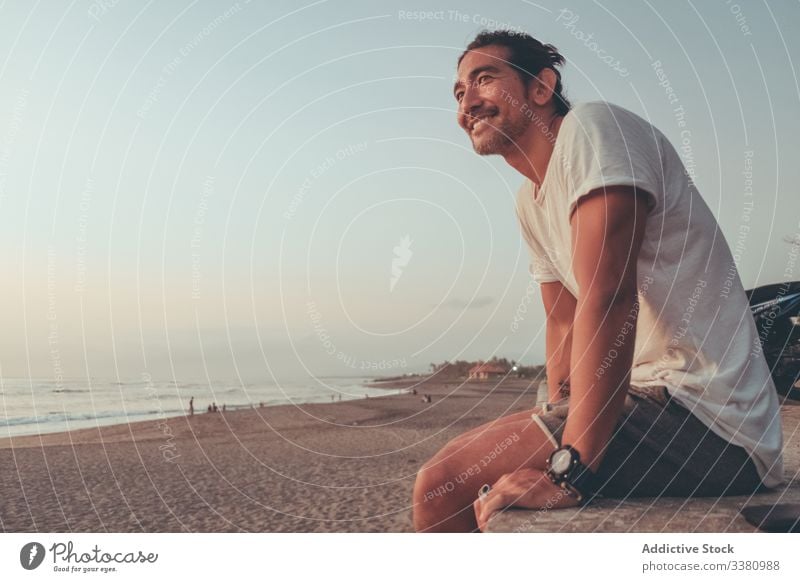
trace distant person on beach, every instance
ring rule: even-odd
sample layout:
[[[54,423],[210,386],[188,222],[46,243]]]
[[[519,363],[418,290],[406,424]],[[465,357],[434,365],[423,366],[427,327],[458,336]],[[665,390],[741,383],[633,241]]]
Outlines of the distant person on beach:
[[[543,406],[494,420],[451,441],[419,471],[414,491],[414,523],[417,531],[485,531],[489,518],[507,507],[558,509],[586,504],[597,494],[617,498],[746,495],[783,482],[782,437],[778,398],[759,341],[736,265],[717,222],[693,183],[694,171],[659,130],[635,113],[602,101],[571,105],[564,95],[559,68],[565,61],[557,49],[520,32],[488,31],[480,33],[459,58],[454,89],[458,121],[479,155],[498,155],[526,178],[517,195],[516,212],[531,257],[530,271],[540,287],[546,318],[546,361],[549,401]]]
[[[194,404],[193,406],[194,397],[192,397],[190,398],[189,407],[189,412],[190,416],[193,416],[194,414]]]

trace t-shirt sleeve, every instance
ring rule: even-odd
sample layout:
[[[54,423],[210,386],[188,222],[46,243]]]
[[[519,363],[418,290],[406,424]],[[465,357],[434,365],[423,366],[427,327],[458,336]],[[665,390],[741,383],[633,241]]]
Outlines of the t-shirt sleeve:
[[[529,271],[535,281],[539,283],[543,283],[559,281],[555,268],[549,256],[544,248],[536,238],[524,217],[524,213],[517,207],[517,216],[520,226],[522,234],[528,248],[530,256]]]
[[[654,132],[651,126],[631,113],[604,103],[589,103],[578,107],[561,129],[567,133],[563,153],[562,168],[567,186],[568,217],[571,217],[580,199],[595,190],[611,186],[632,186],[647,193],[648,212],[652,212],[663,200],[664,166],[662,160],[660,134]]]
[[[532,276],[534,281],[538,283],[545,283],[559,281],[559,278],[556,276],[554,268],[548,256],[543,252],[538,252],[529,245],[530,255],[530,260],[529,271]]]

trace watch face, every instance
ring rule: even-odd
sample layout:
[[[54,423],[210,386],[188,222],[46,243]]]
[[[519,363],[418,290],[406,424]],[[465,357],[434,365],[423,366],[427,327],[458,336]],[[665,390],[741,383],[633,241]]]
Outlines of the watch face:
[[[554,473],[559,474],[566,473],[571,464],[572,458],[570,451],[563,449],[559,449],[552,454],[551,459],[551,468]]]

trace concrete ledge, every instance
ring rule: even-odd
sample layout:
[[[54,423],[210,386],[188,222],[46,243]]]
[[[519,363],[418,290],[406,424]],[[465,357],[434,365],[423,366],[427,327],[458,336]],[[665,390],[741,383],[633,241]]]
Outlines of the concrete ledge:
[[[786,483],[782,488],[753,496],[685,499],[681,498],[642,498],[626,500],[612,499],[601,499],[586,507],[544,511],[512,509],[494,517],[489,524],[489,531],[510,533],[535,532],[748,532],[758,531],[739,514],[740,509],[746,505],[781,503],[800,503],[800,405],[793,403],[783,406],[781,411],[784,431],[784,454]]]

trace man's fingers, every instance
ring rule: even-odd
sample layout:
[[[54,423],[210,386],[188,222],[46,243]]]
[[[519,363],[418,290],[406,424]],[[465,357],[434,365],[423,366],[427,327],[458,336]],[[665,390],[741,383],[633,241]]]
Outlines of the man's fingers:
[[[506,508],[509,503],[508,496],[501,490],[493,489],[489,494],[477,500],[480,509],[480,513],[478,517],[478,522],[482,529],[489,520],[492,515]]]
[[[494,488],[498,487],[502,487],[502,486],[512,475],[511,473],[508,473],[501,475],[497,480],[493,486]]]
[[[476,518],[476,521],[480,530],[483,531],[483,523],[481,522],[482,506],[482,500],[479,498],[474,501],[473,506],[474,513]]]
[[[494,514],[485,512],[483,499],[477,499],[473,505],[479,530],[484,533],[489,520]]]

